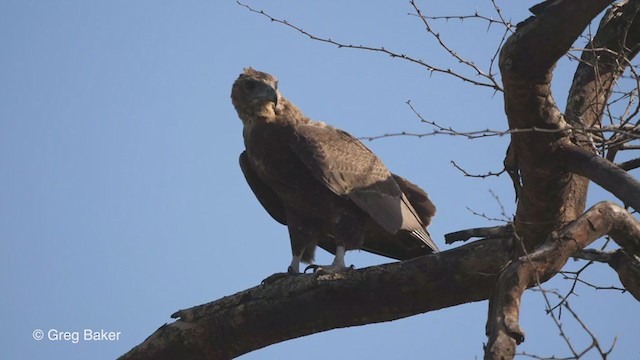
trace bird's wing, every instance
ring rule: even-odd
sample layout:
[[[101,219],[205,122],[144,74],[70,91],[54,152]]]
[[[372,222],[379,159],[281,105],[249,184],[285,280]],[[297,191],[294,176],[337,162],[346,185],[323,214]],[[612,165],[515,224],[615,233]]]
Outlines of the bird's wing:
[[[419,217],[389,171],[379,158],[357,139],[345,132],[320,123],[299,125],[296,130],[296,139],[290,146],[315,177],[323,183],[337,195],[346,196],[371,216],[373,220],[390,233],[394,234],[400,229],[412,231],[421,229],[424,233],[424,225],[420,222]]]
[[[255,195],[266,211],[278,222],[284,225],[287,225],[285,211],[282,203],[277,194],[265,183],[262,180],[255,171],[252,166],[245,151],[243,151],[240,156],[239,160],[240,166],[247,182]]]
[[[408,180],[396,174],[392,174],[394,179],[413,207],[416,211],[422,223],[426,226],[431,225],[431,220],[434,216],[436,212],[436,208],[432,201],[429,198],[426,192],[419,187]]]

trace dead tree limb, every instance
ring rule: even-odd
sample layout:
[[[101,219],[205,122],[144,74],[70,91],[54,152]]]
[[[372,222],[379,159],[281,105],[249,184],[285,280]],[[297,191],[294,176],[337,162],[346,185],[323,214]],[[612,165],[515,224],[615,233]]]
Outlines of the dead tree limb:
[[[636,158],[631,160],[618,164],[618,165],[621,169],[626,171],[633,170],[639,168],[640,168],[640,158]]]
[[[487,334],[489,338],[485,353],[485,359],[502,359],[513,358],[517,344],[524,342],[524,333],[519,326],[520,301],[523,292],[529,287],[542,283],[560,271],[570,256],[605,234],[609,234],[614,241],[627,251],[635,253],[640,250],[640,223],[623,208],[611,202],[602,202],[594,206],[576,220],[559,231],[552,233],[546,243],[530,254],[525,254],[510,264],[500,276],[497,289],[490,302],[487,326]],[[636,282],[631,287],[637,287],[638,276],[628,276]]]
[[[588,50],[582,52],[581,58],[575,73],[571,89],[568,96],[565,117],[568,123],[574,126],[599,127],[602,114],[613,89],[613,85],[622,74],[632,58],[636,56],[640,48],[640,20],[638,13],[640,2],[636,1],[622,1],[613,5],[606,13],[601,21],[597,32],[592,41],[584,47]],[[584,137],[577,139],[584,142]]]
[[[473,237],[480,238],[490,239],[497,238],[508,238],[512,236],[513,232],[513,228],[511,224],[508,225],[491,227],[479,228],[475,228],[457,231],[452,233],[445,234],[445,243],[450,244],[459,241],[466,241]]]
[[[388,321],[466,303],[489,299],[502,270],[508,269],[501,278],[513,280],[513,273],[522,274],[518,286],[522,283],[525,288],[537,284],[532,278],[535,269],[543,281],[554,274],[554,269],[559,269],[569,256],[603,234],[608,233],[630,253],[640,250],[640,223],[619,206],[607,202],[596,205],[577,221],[552,237],[548,244],[528,257],[521,257],[516,262],[523,270],[511,264],[513,247],[511,239],[496,239],[474,242],[452,250],[399,263],[394,263],[357,270],[342,274],[318,276],[306,275],[285,279],[270,285],[261,285],[210,303],[179,311],[172,316],[179,320],[164,325],[142,343],[120,358],[123,360],[160,359],[222,359],[234,357],[278,342],[332,329]],[[636,275],[626,276],[636,289],[640,282]],[[629,273],[629,268],[621,262],[618,267]],[[501,288],[511,283],[501,280]],[[517,325],[517,317],[510,323]],[[524,281],[526,274],[530,281]]]
[[[617,59],[599,61],[598,54],[583,54],[583,59],[592,56],[596,60],[578,69],[570,92],[567,112],[569,124],[557,106],[551,92],[551,81],[555,64],[570,48],[591,21],[612,2],[603,0],[576,1],[566,0],[547,1],[535,15],[518,25],[516,33],[506,41],[500,54],[500,65],[504,86],[505,108],[511,130],[535,127],[560,130],[556,132],[524,134],[512,133],[511,150],[515,151],[516,166],[522,178],[522,188],[514,221],[515,233],[523,246],[520,255],[500,277],[497,290],[490,300],[487,333],[489,340],[485,352],[485,359],[512,359],[517,345],[524,340],[524,334],[518,324],[521,294],[529,285],[545,281],[560,270],[569,256],[608,231],[618,231],[610,225],[619,222],[619,213],[631,217],[624,209],[609,203],[595,207],[583,215],[588,185],[588,177],[602,184],[617,196],[638,206],[640,189],[639,183],[619,168],[611,174],[603,174],[610,163],[594,159],[595,150],[586,137],[580,137],[568,129],[569,125],[584,124],[600,126],[602,116],[613,86],[629,64],[626,56],[637,53],[627,40],[637,44],[637,35],[628,36],[630,29],[637,27],[638,1],[623,2],[609,9],[600,24],[592,45],[597,43],[609,47],[606,51],[624,55]],[[608,183],[612,176],[623,183],[615,185]],[[624,237],[616,232],[615,240],[623,242]]]
[[[623,202],[637,211],[640,211],[640,182],[628,173],[613,163],[608,160],[571,143],[567,141],[561,145],[556,153],[558,158],[562,159],[567,169],[573,173],[580,175],[593,181],[614,195]]]
[[[600,0],[580,1],[566,1],[555,1],[541,12],[539,16],[532,17],[518,25],[516,33],[507,40],[500,53],[500,66],[505,90],[504,95],[506,113],[510,129],[518,129],[534,127],[561,130],[567,125],[553,98],[551,91],[552,72],[556,62],[566,53],[585,28],[611,1]],[[522,187],[514,224],[527,249],[531,250],[544,241],[552,231],[575,219],[584,212],[587,184],[574,184],[578,179],[567,171],[562,171],[556,158],[552,156],[554,143],[570,136],[570,131],[545,133],[514,133],[511,137],[511,147],[515,154],[522,181]]]
[[[640,256],[637,254],[634,255],[622,250],[618,250],[613,254],[609,265],[617,272],[621,282],[625,288],[627,290],[640,302]]]
[[[512,248],[510,239],[497,239],[470,243],[455,249],[403,262],[372,267],[335,275],[302,275],[282,280],[270,285],[261,285],[210,303],[179,311],[172,316],[179,320],[164,325],[142,343],[120,358],[124,360],[159,359],[222,359],[231,358],[282,341],[332,329],[388,321],[470,302],[484,300],[489,297],[499,274],[511,259]]]

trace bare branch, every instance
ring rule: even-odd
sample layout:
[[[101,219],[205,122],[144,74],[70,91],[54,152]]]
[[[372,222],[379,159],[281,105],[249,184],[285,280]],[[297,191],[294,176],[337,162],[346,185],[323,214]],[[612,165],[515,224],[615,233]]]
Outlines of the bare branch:
[[[238,4],[252,12],[259,14],[268,18],[270,21],[281,24],[295,30],[313,40],[333,45],[339,48],[344,48],[361,50],[386,54],[391,57],[405,60],[424,67],[431,73],[441,73],[449,75],[471,84],[483,87],[487,87],[499,91],[503,90],[495,80],[491,82],[482,82],[458,73],[449,68],[443,68],[432,65],[421,59],[416,58],[406,54],[393,51],[380,47],[348,44],[336,41],[329,38],[318,37],[285,20],[278,19],[268,14],[262,10],[257,10],[237,0]]]
[[[489,216],[484,213],[478,212],[468,207],[465,208],[472,213],[474,215],[485,219],[489,221],[495,221],[499,222],[508,223],[510,222],[510,219],[502,218],[497,218]]]
[[[635,254],[625,251],[618,251],[613,255],[612,260],[609,264],[617,273],[624,287],[634,296],[636,300],[640,301],[640,258],[637,253]]]
[[[513,228],[511,224],[507,225],[483,228],[475,228],[457,231],[452,233],[445,234],[445,244],[451,244],[458,241],[466,241],[473,237],[489,239],[501,238],[505,239],[511,237],[513,233]]]
[[[533,249],[546,239],[549,233],[566,223],[575,219],[584,211],[587,186],[585,181],[580,182],[578,177],[571,178],[568,172],[558,171],[558,160],[551,155],[554,144],[562,139],[572,137],[572,131],[567,129],[567,124],[552,95],[551,88],[552,72],[555,64],[570,48],[586,27],[611,1],[599,0],[579,1],[554,0],[541,9],[538,16],[531,17],[518,25],[516,34],[510,37],[502,48],[500,56],[500,67],[504,86],[505,107],[510,129],[544,128],[556,132],[512,133],[511,150],[515,153],[521,186],[515,220],[517,232],[521,235],[527,249]]]
[[[502,26],[506,29],[512,32],[515,27],[511,22],[499,17],[499,21],[488,16],[482,15],[476,11],[474,14],[462,15],[455,15],[433,16],[428,16],[422,14],[422,17],[428,20],[442,20],[446,21],[453,20],[458,20],[462,22],[466,20],[478,20],[486,22],[488,24],[487,29],[491,28],[493,25],[497,25]],[[421,15],[412,13],[408,13],[408,15],[420,17]],[[494,4],[495,6],[495,1],[492,1]],[[500,11],[498,14],[501,15]]]
[[[441,47],[451,56],[458,62],[474,70],[476,74],[484,78],[488,81],[493,84],[494,89],[501,90],[501,86],[498,83],[495,78],[492,74],[487,74],[480,69],[476,64],[461,57],[450,47],[444,42],[440,34],[435,32],[431,27],[428,21],[428,18],[424,16],[414,0],[410,0],[410,3],[416,12],[418,16],[422,21],[428,34],[432,35],[438,42]]]
[[[515,352],[515,346],[524,340],[524,334],[518,325],[519,317],[521,296],[525,289],[533,284],[540,284],[551,277],[560,270],[570,256],[605,234],[609,234],[611,238],[625,249],[637,250],[640,243],[640,222],[618,205],[608,202],[602,202],[594,206],[577,219],[557,232],[550,235],[546,242],[532,253],[523,255],[509,265],[500,276],[497,289],[490,301],[487,328],[489,339],[484,358],[511,358]]]
[[[576,283],[580,283],[596,290],[615,290],[624,293],[628,291],[626,289],[611,285],[609,286],[602,286],[593,284],[580,278],[578,273],[562,271],[559,273],[562,274],[565,279],[574,281]]]
[[[500,208],[503,219],[510,221],[513,219],[513,214],[511,215],[507,215],[505,208],[500,198],[494,191],[490,189],[489,191],[492,196]]]
[[[471,174],[461,167],[454,161],[450,161],[451,164],[457,169],[463,173],[465,177],[483,178],[483,179],[488,177],[495,176],[499,176],[506,171],[504,169],[499,172],[491,172],[491,171],[485,174]]]
[[[615,338],[610,348],[607,350],[602,349],[598,340],[591,330],[588,328],[584,322],[570,306],[568,303],[565,303],[564,306],[572,315],[575,320],[579,323],[584,331],[589,335],[592,340],[591,346],[584,349],[582,353],[577,357],[579,358],[585,354],[593,348],[597,349],[598,352],[602,359],[607,359],[607,357],[611,352],[615,346],[617,338]]]
[[[512,224],[497,196],[493,195],[501,206],[504,219],[493,219],[482,213],[471,212],[486,219],[508,221],[507,226],[459,231],[445,236],[447,243],[481,235],[487,239],[451,250],[406,261],[330,275],[298,275],[261,285],[210,303],[179,311],[171,316],[177,320],[160,328],[143,343],[124,355],[121,359],[171,359],[179,357],[185,359],[231,358],[285,340],[337,328],[388,321],[461,304],[490,298],[485,358],[513,358],[516,343],[524,341],[524,333],[518,325],[521,295],[526,288],[539,285],[559,272],[570,256],[590,258],[590,262],[578,271],[561,273],[574,284],[566,296],[555,293],[561,300],[557,307],[569,311],[593,341],[587,349],[580,351],[572,346],[541,287],[550,312],[575,359],[595,348],[604,359],[611,352],[602,348],[593,334],[569,306],[567,300],[578,284],[604,289],[578,277],[594,261],[605,261],[617,271],[625,288],[640,300],[640,223],[624,209],[612,203],[600,203],[583,214],[587,180],[572,174],[579,174],[594,180],[637,210],[640,203],[640,184],[621,169],[636,167],[634,160],[616,166],[596,155],[598,149],[613,158],[617,151],[638,148],[634,142],[640,139],[640,129],[635,119],[640,112],[640,106],[636,102],[640,81],[630,60],[637,49],[638,26],[629,7],[615,5],[606,15],[596,35],[585,49],[573,49],[582,53],[578,66],[590,70],[574,80],[566,118],[558,109],[551,94],[551,74],[557,60],[566,54],[591,20],[612,2],[603,0],[552,0],[534,8],[535,16],[518,25],[516,30],[503,16],[495,0],[491,0],[500,21],[476,15],[478,19],[505,26],[499,58],[501,73],[505,80],[505,103],[509,130],[460,131],[424,119],[408,101],[409,107],[422,122],[434,128],[428,133],[395,133],[363,138],[369,140],[385,137],[445,135],[475,138],[511,135],[512,142],[504,164],[513,180],[519,202],[517,215]],[[316,41],[334,46],[378,53],[422,66],[429,72],[446,74],[470,84],[504,91],[492,70],[498,53],[491,58],[489,71],[484,71],[473,62],[459,55],[432,27],[430,21],[440,18],[424,16],[415,1],[411,0],[411,5],[430,36],[464,69],[474,73],[469,75],[382,47],[349,44],[312,34],[295,25],[239,2],[240,6]],[[613,253],[581,250],[603,234],[609,234],[623,248]],[[613,87],[627,67],[638,83],[635,92],[621,92],[612,100]],[[612,14],[625,15],[624,42],[615,28]],[[471,175],[453,162],[466,176],[484,177],[502,174]],[[611,126],[602,126],[601,120],[606,111]]]
[[[629,171],[635,169],[640,168],[640,158],[636,158],[616,165],[621,169],[625,171]]]
[[[268,345],[289,339],[336,328],[388,321],[434,310],[489,298],[493,285],[512,259],[513,247],[511,240],[502,238],[474,242],[455,249],[402,262],[383,265],[332,275],[301,275],[287,278],[271,284],[258,286],[210,303],[179,311],[172,316],[177,321],[162,326],[144,342],[120,358],[122,359],[174,359],[178,353],[182,359],[213,359],[234,357]],[[602,203],[595,206],[580,219],[566,227],[545,246],[530,256],[537,270],[544,270],[539,263],[548,260],[550,265],[562,263],[561,259],[608,231],[614,239],[624,247],[640,241],[640,223],[617,205],[609,203]],[[540,272],[541,279],[546,279],[545,272]],[[521,264],[527,259],[521,258],[517,262]],[[639,236],[633,240],[627,236]]]
[[[501,20],[496,20],[490,17],[481,15],[477,11],[473,14],[467,15],[453,15],[433,16],[429,16],[416,14],[412,13],[407,14],[411,16],[421,17],[428,20],[443,20],[447,21],[452,20],[459,20],[462,22],[469,19],[475,19],[484,21],[488,23],[488,29],[494,24],[502,25],[509,29],[516,27],[507,21],[506,23]]]
[[[633,1],[626,1],[617,3],[610,7],[601,20],[598,31],[594,37],[589,39],[587,46],[583,49],[570,92],[567,100],[566,119],[571,125],[582,124],[587,127],[601,126],[603,114],[610,120],[611,126],[615,126],[616,118],[613,114],[612,106],[617,102],[625,99],[629,99],[628,105],[619,118],[619,128],[628,127],[630,118],[624,118],[635,112],[630,109],[635,97],[633,91],[623,94],[617,99],[609,99],[614,91],[614,86],[623,75],[626,68],[631,72],[636,72],[630,61],[637,53],[640,40],[640,22],[638,15],[639,2]],[[603,138],[599,145],[600,153],[606,153],[607,158],[612,162],[621,147],[631,140],[627,135],[630,129],[614,133],[607,139]],[[581,136],[579,132],[575,132],[575,142],[582,146],[589,147],[591,139],[587,136]]]
[[[552,319],[559,331],[559,334],[573,355],[573,359],[579,359],[579,355],[575,349],[564,329],[563,325],[560,321],[560,315],[556,316],[551,307],[549,299],[547,295],[548,290],[543,289],[540,285],[536,288],[533,288],[533,291],[540,291],[542,294],[546,304],[547,313]],[[558,294],[561,299],[560,305],[561,304],[567,303],[566,299],[562,299],[562,297]]]
[[[594,262],[609,263],[611,260],[613,252],[607,252],[599,250],[593,249],[584,249],[573,255],[573,259],[579,259],[586,260]]]
[[[496,239],[471,243],[452,250],[407,261],[377,266],[334,275],[304,275],[294,276],[269,285],[261,285],[210,303],[179,311],[173,316],[177,321],[162,326],[144,342],[120,358],[123,359],[175,359],[178,353],[181,359],[210,359],[231,358],[285,340],[337,328],[387,321],[465,303],[487,299],[499,274],[510,260],[512,251],[510,239]]]
[[[579,352],[574,347],[569,336],[565,330],[562,322],[560,322],[559,315],[557,318],[553,312],[554,311],[548,311],[548,313],[554,322],[559,331],[559,334],[564,340],[572,354],[572,356],[564,357],[556,357],[558,356],[546,357],[524,353],[518,354],[536,359],[555,360],[575,360],[580,359],[588,353],[595,349],[603,360],[607,358],[614,348],[617,340],[617,336],[613,341],[611,347],[606,351],[602,349],[599,341],[590,329],[586,325],[579,315],[573,310],[568,302],[562,301],[563,309],[567,310],[572,316],[573,318],[587,334],[591,340],[591,343]],[[542,288],[534,288],[531,290],[541,292],[548,306],[550,302],[547,295],[550,294],[562,299],[562,296],[556,290],[546,290]]]
[[[636,210],[640,209],[640,182],[626,172],[609,161],[594,154],[590,153],[575,145],[563,143],[555,154],[562,159],[565,167],[570,171],[574,173],[585,177],[593,181]]]
[[[498,16],[503,24],[506,24],[507,27],[510,32],[513,33],[515,32],[513,26],[507,26],[512,24],[511,23],[511,22],[506,20],[503,15],[502,12],[502,11],[498,5],[497,6],[496,0],[491,0],[492,5]]]
[[[567,125],[560,129],[550,129],[538,127],[520,128],[501,130],[490,129],[466,131],[457,130],[450,126],[446,127],[425,118],[414,108],[409,100],[407,103],[418,118],[423,123],[433,126],[434,130],[430,132],[419,133],[405,132],[387,133],[380,135],[359,137],[359,139],[371,141],[384,138],[404,136],[421,138],[424,137],[438,135],[459,136],[469,139],[473,139],[493,137],[501,137],[506,135],[535,133],[546,134],[568,134],[574,131],[593,134],[600,140],[603,133],[618,133],[623,134],[627,137],[624,142],[640,139],[640,128],[636,127],[633,128],[616,126],[594,127],[575,126]]]

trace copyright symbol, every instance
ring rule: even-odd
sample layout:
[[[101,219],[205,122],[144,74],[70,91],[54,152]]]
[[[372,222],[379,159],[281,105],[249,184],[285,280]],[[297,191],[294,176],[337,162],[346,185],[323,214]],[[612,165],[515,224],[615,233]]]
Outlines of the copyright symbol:
[[[41,329],[37,329],[33,331],[32,335],[34,339],[38,341],[42,340],[44,336],[44,332]]]

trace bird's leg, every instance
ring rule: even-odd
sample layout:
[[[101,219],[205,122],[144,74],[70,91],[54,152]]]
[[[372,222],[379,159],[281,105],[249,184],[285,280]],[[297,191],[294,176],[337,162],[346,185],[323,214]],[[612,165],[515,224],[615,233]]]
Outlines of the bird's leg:
[[[301,259],[301,255],[293,255],[291,263],[288,268],[287,271],[288,274],[295,275],[299,274],[299,268]]]
[[[342,272],[354,268],[353,266],[347,267],[344,260],[345,252],[345,245],[337,245],[336,250],[335,257],[333,263],[330,265],[318,265],[312,264],[307,266],[304,271],[306,273],[307,270],[312,269],[314,273],[325,274],[330,274]]]

